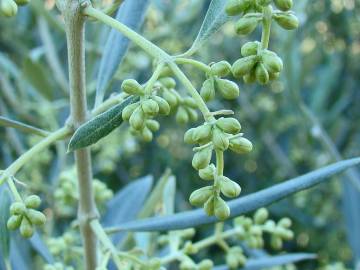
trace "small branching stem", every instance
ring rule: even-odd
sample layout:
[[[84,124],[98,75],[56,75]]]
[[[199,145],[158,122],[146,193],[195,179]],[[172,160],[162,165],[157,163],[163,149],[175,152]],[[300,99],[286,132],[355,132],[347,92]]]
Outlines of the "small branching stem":
[[[86,121],[88,112],[87,108],[85,74],[85,40],[84,35],[85,23],[85,19],[81,11],[82,8],[78,0],[67,0],[63,11],[67,40],[69,73],[71,117],[72,124],[76,128]],[[97,239],[90,225],[91,220],[97,217],[97,211],[93,193],[92,180],[92,176],[91,157],[89,148],[84,148],[74,152],[77,172],[79,191],[79,200],[78,219],[84,247],[85,269],[90,270],[96,269],[97,265]]]
[[[265,7],[263,11],[263,17],[262,24],[263,28],[262,30],[261,45],[262,49],[267,49],[269,44],[271,28],[272,16],[272,8],[270,4],[269,6]]]

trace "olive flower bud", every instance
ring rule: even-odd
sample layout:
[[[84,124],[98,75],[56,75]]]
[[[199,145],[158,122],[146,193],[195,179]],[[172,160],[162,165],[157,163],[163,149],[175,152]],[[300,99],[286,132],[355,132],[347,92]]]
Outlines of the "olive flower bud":
[[[204,123],[206,124],[200,126],[195,129],[193,135],[193,139],[197,142],[202,143],[206,143],[210,140],[211,136],[212,126],[213,125],[209,124]]]
[[[215,91],[214,82],[213,78],[208,78],[210,79],[205,80],[200,91],[200,94],[202,98],[206,101],[210,101],[210,100],[214,99],[215,95]]]
[[[145,92],[144,91],[142,87],[136,80],[132,79],[128,79],[124,80],[121,86],[122,90],[126,93],[132,95],[141,95]]]
[[[144,113],[148,116],[152,117],[157,115],[159,111],[159,106],[157,102],[151,99],[144,100],[141,104],[142,109]]]
[[[173,78],[169,77],[166,77],[159,79],[159,82],[166,88],[170,89],[175,88],[176,84],[176,82]]]
[[[148,127],[144,127],[142,131],[141,130],[141,135],[142,139],[146,142],[148,142],[152,141],[153,137],[153,135],[151,131]]]
[[[286,217],[281,219],[280,220],[278,223],[279,226],[286,228],[290,228],[292,224],[292,223],[291,219],[290,219]]]
[[[229,0],[227,5],[225,9],[226,13],[230,16],[234,16],[239,14],[243,12],[249,7],[250,3],[250,1],[248,0]]]
[[[15,230],[20,227],[21,222],[23,217],[23,215],[11,215],[7,222],[7,228],[10,230]]]
[[[168,102],[163,98],[158,96],[154,96],[152,97],[154,101],[156,101],[159,107],[159,114],[164,115],[168,115],[170,112],[170,106]]]
[[[130,117],[129,122],[132,128],[133,128],[136,130],[141,130],[144,124],[145,116],[143,111],[141,107],[137,107]]]
[[[212,196],[213,192],[213,186],[209,186],[205,187],[198,189],[191,193],[189,200],[192,205],[197,206],[203,206],[206,201]]]
[[[212,65],[211,66],[211,71],[212,75],[218,76],[220,77],[224,77],[228,75],[231,71],[231,65],[226,61],[221,61],[216,63]]]
[[[258,82],[263,85],[267,84],[269,80],[269,74],[265,67],[262,63],[258,63],[255,70],[255,75]]]
[[[45,224],[46,220],[46,218],[44,214],[40,212],[33,209],[28,209],[26,215],[31,222],[32,224],[37,225],[41,225]]]
[[[259,47],[260,46],[260,42],[256,41],[252,41],[254,42],[248,42],[244,44],[241,48],[241,55],[245,57],[252,55],[256,55]]]
[[[177,110],[176,117],[175,115],[176,121],[177,123],[183,125],[187,123],[188,123],[189,119],[189,115],[185,108],[183,106],[179,106]]]
[[[227,136],[224,132],[217,128],[216,127],[213,131],[212,136],[212,141],[215,149],[219,150],[224,151],[229,147],[229,140]]]
[[[203,149],[202,149],[195,153],[193,158],[192,161],[192,166],[196,169],[198,170],[203,169],[208,166],[211,160],[212,152],[212,147],[207,147]]]
[[[11,17],[16,15],[18,8],[16,3],[12,0],[1,0],[0,3],[0,15],[2,15],[6,17]]]
[[[227,133],[234,134],[238,133],[241,130],[241,126],[238,120],[234,118],[221,118],[216,121],[216,125],[223,131]]]
[[[290,13],[282,13],[280,14],[275,14],[274,17],[275,21],[283,28],[287,30],[291,30],[295,29],[299,26],[299,22],[297,17],[294,15]]]
[[[247,35],[254,31],[257,26],[258,22],[259,22],[259,18],[254,16],[245,16],[241,18],[240,18],[235,25],[235,30],[237,34],[242,35]]]
[[[238,59],[233,65],[232,68],[232,72],[234,76],[234,77],[239,78],[245,75],[250,72],[257,62],[258,61],[258,57],[256,55],[253,55]]]
[[[39,196],[35,195],[31,195],[27,197],[24,202],[25,202],[25,204],[27,208],[31,208],[35,209],[39,207],[41,203],[41,200]]]
[[[291,9],[293,5],[293,1],[291,0],[274,0],[274,3],[276,7],[283,11],[287,11]]]
[[[156,122],[158,121],[152,119],[148,119],[148,121],[147,119],[145,123],[146,127],[147,127],[153,132],[155,132],[159,130],[160,126],[159,122]]]
[[[238,138],[231,139],[230,142],[229,146],[230,150],[231,150],[236,153],[241,154],[247,153],[251,151],[253,147],[251,142],[247,139],[242,137],[238,137]]]
[[[239,89],[238,85],[234,82],[229,80],[224,79],[220,79],[216,78],[215,81],[216,88],[225,99],[234,99],[238,97],[239,95]]]
[[[199,175],[201,179],[205,180],[209,180],[209,181],[214,179],[214,177],[215,169],[216,169],[214,164],[211,164],[209,165],[203,169],[200,169],[199,171]]]
[[[31,1],[29,0],[15,0],[16,4],[22,6],[27,4]]]
[[[220,220],[224,220],[230,216],[230,209],[229,207],[223,199],[218,196],[219,197],[215,197],[214,202],[214,213],[216,217]]]
[[[138,102],[128,105],[123,109],[122,113],[122,117],[124,121],[128,121],[135,110],[139,105],[139,102]]]
[[[184,142],[188,144],[195,144],[196,142],[196,140],[194,138],[194,133],[196,129],[197,128],[192,128],[188,130],[187,130],[184,135]]]
[[[267,219],[269,215],[269,214],[266,208],[262,208],[258,209],[255,213],[254,218],[254,222],[257,224],[263,224]]]
[[[227,197],[232,198],[236,197],[240,194],[241,190],[241,189],[240,185],[235,182],[224,176],[219,176],[220,184],[220,189],[222,193],[223,194]]]
[[[25,238],[29,238],[33,236],[34,230],[30,221],[25,217],[24,217],[21,222],[20,229],[20,234]]]
[[[263,63],[266,69],[269,73],[276,73],[280,72],[283,68],[283,63],[280,57],[277,56],[276,53],[272,52],[268,50],[265,50],[261,56],[262,60]]]
[[[10,214],[13,215],[21,215],[25,214],[26,210],[26,205],[25,207],[24,203],[20,202],[15,202],[11,204],[10,209]]]
[[[198,265],[198,270],[210,270],[212,269],[214,264],[213,263],[210,259],[205,259],[201,261]]]

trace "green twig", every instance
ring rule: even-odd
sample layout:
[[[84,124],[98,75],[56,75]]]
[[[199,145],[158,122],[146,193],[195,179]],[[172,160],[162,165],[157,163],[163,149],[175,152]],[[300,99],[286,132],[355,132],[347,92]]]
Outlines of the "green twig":
[[[23,131],[23,132],[38,135],[44,137],[45,137],[49,136],[50,132],[32,126],[18,121],[12,120],[8,118],[1,116],[0,117],[0,126],[9,127],[17,129]]]

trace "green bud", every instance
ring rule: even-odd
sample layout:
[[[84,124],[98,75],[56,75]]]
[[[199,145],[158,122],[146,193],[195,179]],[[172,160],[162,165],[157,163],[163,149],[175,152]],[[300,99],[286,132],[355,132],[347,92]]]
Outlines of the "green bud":
[[[282,240],[279,236],[273,235],[271,237],[270,243],[272,248],[276,250],[280,250],[282,248],[282,244],[283,244]]]
[[[213,262],[209,259],[205,259],[201,261],[198,266],[198,270],[211,270],[213,267]]]
[[[222,198],[218,197],[217,196],[214,200],[214,213],[216,217],[220,220],[224,220],[228,218],[230,215],[230,209],[226,203]]]
[[[153,132],[155,132],[159,130],[160,126],[159,122],[156,122],[158,121],[152,119],[148,119],[148,121],[147,119],[145,123],[146,127],[147,127]]]
[[[16,4],[22,6],[27,4],[31,1],[29,0],[15,0]]]
[[[239,14],[243,12],[249,7],[250,3],[250,1],[248,0],[229,0],[227,5],[225,9],[226,13],[230,16],[234,16]]]
[[[128,79],[124,80],[121,86],[122,90],[126,93],[130,95],[143,95],[144,93],[144,91],[142,87],[136,80],[132,79]]]
[[[192,128],[188,130],[187,130],[184,135],[184,142],[188,144],[195,144],[196,142],[196,140],[194,138],[194,134],[196,130],[196,128]]]
[[[247,35],[254,31],[258,24],[259,20],[260,19],[254,16],[245,16],[241,18],[240,18],[235,25],[235,30],[237,34],[242,35]]]
[[[204,207],[204,209],[205,213],[209,216],[213,216],[214,214],[214,196],[212,196],[205,202]]]
[[[205,148],[200,150],[195,153],[193,158],[192,161],[192,166],[196,169],[198,170],[203,169],[209,165],[211,160],[212,153],[212,149],[211,147],[207,147]]]
[[[190,108],[195,109],[199,108],[198,107],[198,105],[196,101],[191,97],[187,97],[185,98],[184,99],[184,105],[185,105]]]
[[[189,107],[187,107],[185,108],[188,114],[189,118],[190,121],[192,122],[196,122],[198,119],[198,114],[196,110]]]
[[[216,121],[216,125],[223,131],[227,133],[233,134],[237,134],[241,129],[241,126],[238,120],[234,118],[221,118]]]
[[[257,0],[256,4],[257,3],[259,5],[264,7],[269,5],[271,2],[271,0]]]
[[[274,17],[275,21],[283,28],[287,30],[291,30],[295,29],[299,26],[299,22],[297,17],[294,15],[290,13],[282,13],[280,14],[275,14]]]
[[[194,129],[193,137],[194,141],[198,142],[199,143],[206,143],[210,141],[211,137],[212,125],[206,123]]]
[[[189,120],[189,116],[187,111],[186,110],[183,106],[179,106],[177,110],[176,117],[175,115],[176,121],[177,123],[182,125],[187,124]]]
[[[269,73],[269,80],[273,81],[274,80],[278,79],[280,75],[280,73]]]
[[[129,122],[132,128],[133,128],[136,130],[140,130],[143,128],[145,117],[144,113],[141,107],[138,107],[132,114],[129,120]]]
[[[32,225],[29,220],[25,217],[24,217],[21,222],[20,229],[20,234],[25,238],[31,238],[34,232],[33,226]]]
[[[157,102],[159,109],[159,114],[164,115],[168,115],[170,112],[170,106],[168,102],[163,98],[159,96],[152,96],[153,100]]]
[[[256,41],[252,41],[254,42],[248,42],[244,44],[241,48],[241,54],[244,58],[245,57],[253,55],[257,55],[257,52],[260,45],[260,42]]]
[[[232,68],[232,72],[234,76],[234,77],[239,78],[249,73],[253,68],[257,62],[258,61],[258,57],[255,55],[251,55],[253,56],[249,56],[242,58],[238,59],[233,65]]]
[[[258,63],[256,67],[255,72],[256,78],[259,83],[263,85],[268,83],[269,79],[269,74],[265,67],[262,63]]]
[[[159,81],[164,87],[168,89],[172,89],[176,87],[176,82],[173,78],[169,77],[166,77],[159,79]]]
[[[31,195],[27,197],[24,202],[25,202],[25,204],[27,208],[31,208],[35,209],[39,207],[41,203],[41,200],[39,196],[35,195]]]
[[[216,78],[215,81],[216,90],[218,90],[223,97],[223,98],[228,99],[234,99],[238,97],[239,95],[239,89],[238,85],[234,82],[229,80],[224,79],[220,79]]]
[[[219,150],[224,151],[229,147],[229,140],[227,136],[224,132],[217,128],[215,128],[212,133],[212,141],[215,149]]]
[[[184,253],[187,254],[195,254],[200,250],[194,246],[191,241],[187,241],[184,245]]]
[[[293,5],[293,1],[291,0],[274,0],[274,3],[277,8],[283,11],[287,11],[291,9]]]
[[[192,270],[196,268],[196,265],[190,260],[183,260],[180,265],[179,268],[180,266],[180,270]]]
[[[32,224],[37,225],[44,225],[46,221],[46,218],[44,214],[40,212],[33,209],[28,209],[26,215],[31,222]]]
[[[211,164],[209,165],[203,169],[201,169],[199,170],[199,174],[200,178],[204,180],[208,180],[209,181],[214,179],[214,174],[216,169],[214,164]]]
[[[267,50],[260,56],[262,57],[262,61],[266,69],[269,73],[276,73],[280,72],[283,68],[283,63],[280,57],[277,56],[276,53]]]
[[[14,230],[18,229],[21,223],[23,216],[24,215],[14,215],[10,216],[10,217],[7,222],[7,228],[10,230]]]
[[[235,182],[224,176],[219,176],[220,184],[220,189],[222,193],[223,194],[227,197],[232,198],[239,196],[241,189],[240,185]]]
[[[220,77],[224,77],[228,75],[231,71],[231,65],[226,61],[221,61],[216,63],[212,65],[211,66],[211,71],[212,75],[218,76]]]
[[[141,106],[143,111],[145,114],[146,115],[152,117],[157,115],[159,111],[159,106],[157,102],[151,99],[147,99],[147,100],[141,102]]]
[[[246,84],[250,84],[255,82],[256,80],[255,70],[253,68],[249,73],[243,76],[243,79]]]
[[[276,226],[275,222],[273,220],[269,220],[267,221],[266,221],[264,225],[264,229],[265,229],[270,232],[273,232],[275,230]]]
[[[172,108],[176,107],[178,103],[178,99],[176,95],[171,91],[170,90],[166,90],[164,91],[163,92],[163,97],[168,103],[170,107],[171,108]]]
[[[16,15],[17,13],[18,8],[16,3],[12,0],[1,0],[0,3],[0,15],[7,17],[11,17]]]
[[[234,152],[240,154],[244,154],[250,152],[251,152],[253,147],[251,142],[247,139],[242,137],[238,137],[230,140],[229,148]]]
[[[159,77],[161,78],[166,77],[172,76],[173,74],[172,70],[167,66],[166,66],[164,67],[163,67]]]
[[[213,78],[208,78],[210,79],[205,80],[200,91],[200,94],[202,98],[206,101],[210,101],[210,100],[214,99],[215,95],[215,91],[214,82]]]
[[[188,238],[186,239],[190,238],[194,237],[194,236],[196,232],[197,231],[193,228],[190,228],[186,229],[182,231],[181,230],[181,234],[183,238]]]
[[[291,240],[294,236],[293,232],[292,231],[279,226],[277,226],[274,231],[275,235],[276,235],[285,240]]]
[[[292,224],[292,223],[291,219],[290,219],[286,217],[281,219],[280,220],[278,223],[278,225],[284,228],[290,228]]]
[[[21,215],[25,214],[26,210],[26,207],[24,203],[20,202],[15,202],[11,204],[10,209],[10,214],[13,215]]]
[[[198,189],[191,193],[189,200],[192,205],[197,206],[203,206],[206,201],[212,196],[213,192],[213,186],[209,186],[205,187]]]
[[[142,139],[146,142],[148,142],[152,141],[153,137],[153,135],[151,131],[148,127],[144,127],[142,131],[141,130],[141,135]]]
[[[122,113],[122,117],[124,121],[128,121],[135,110],[139,105],[139,102],[138,102],[128,105],[123,109]]]
[[[258,209],[255,213],[254,218],[254,222],[257,224],[263,224],[267,219],[269,215],[268,210],[265,208],[262,208]]]
[[[237,257],[238,258],[237,254],[231,253],[233,252],[228,252],[226,256],[226,262],[227,266],[231,269],[238,269],[239,265],[238,261]]]

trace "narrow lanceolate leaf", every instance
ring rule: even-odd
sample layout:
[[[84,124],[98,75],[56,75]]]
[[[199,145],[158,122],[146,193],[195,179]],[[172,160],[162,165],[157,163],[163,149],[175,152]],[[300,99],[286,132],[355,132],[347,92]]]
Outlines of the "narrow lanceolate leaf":
[[[201,27],[199,32],[194,42],[191,47],[184,55],[189,56],[195,53],[207,40],[210,36],[219,30],[221,26],[225,24],[230,18],[225,12],[225,7],[228,1],[229,0],[212,0],[210,4],[204,20]]]
[[[246,263],[242,270],[259,270],[272,267],[284,265],[301,261],[306,260],[315,259],[317,255],[306,253],[293,253],[295,254],[290,254],[275,256],[271,256],[253,259],[249,259]],[[224,265],[220,266],[218,266],[214,267],[214,270],[229,270],[228,266]]]
[[[46,262],[50,264],[54,263],[54,259],[48,248],[45,244],[38,232],[37,231],[31,239],[29,239],[29,240],[32,246],[37,252],[38,254],[42,256],[42,257]]]
[[[129,40],[124,36],[114,29],[112,29],[109,34],[108,38],[106,42],[104,52],[100,64],[100,66],[97,78],[96,92],[95,107],[101,103],[104,97],[106,91],[113,77],[125,54],[129,45]],[[142,24],[146,10],[148,6],[149,0],[125,0],[121,5],[116,15],[116,19],[135,31],[139,29]]]
[[[286,181],[268,188],[228,202],[231,210],[231,216],[232,218],[246,213],[267,205],[291,195],[302,190],[312,187],[324,181],[330,177],[351,167],[360,164],[360,157],[345,160],[329,165],[306,174]],[[150,218],[122,224],[117,230],[138,231],[162,231],[175,230],[207,224],[216,223],[218,220],[214,217],[207,216],[203,209],[188,211],[169,216]]]
[[[89,121],[83,124],[76,130],[74,134],[71,138],[68,147],[68,152],[70,152],[80,148],[86,147],[93,144],[97,142],[102,138],[110,134],[113,130],[121,125],[123,121],[121,114],[123,110],[126,106],[135,102],[138,100],[138,97],[131,97],[126,98],[123,102],[112,107],[108,110],[100,114]]]
[[[68,147],[68,153],[77,149],[86,147],[96,143],[102,138],[106,136],[113,131],[113,130],[121,125],[123,121],[122,116],[122,111],[126,106],[135,102],[138,100],[138,97],[131,97],[133,96],[127,98],[121,103],[113,107],[80,126],[75,132],[70,140]]]
[[[11,202],[10,194],[5,186],[1,186],[3,187],[0,187],[0,253],[2,256],[3,260],[8,260],[9,256],[10,246],[10,238],[8,229],[6,224],[9,217],[9,210]]]

